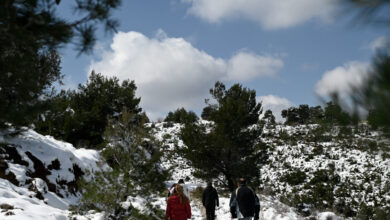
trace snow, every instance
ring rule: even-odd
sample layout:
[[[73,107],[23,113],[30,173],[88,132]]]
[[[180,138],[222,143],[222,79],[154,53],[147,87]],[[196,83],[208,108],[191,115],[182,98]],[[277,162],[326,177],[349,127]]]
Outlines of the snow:
[[[68,209],[70,204],[76,204],[80,195],[72,195],[59,185],[57,185],[57,181],[62,180],[69,182],[74,180],[75,176],[71,171],[75,163],[85,173],[92,173],[99,169],[97,163],[100,157],[99,152],[94,150],[80,149],[75,149],[71,144],[56,140],[53,137],[41,135],[32,130],[28,130],[14,137],[5,135],[5,132],[0,132],[0,143],[12,144],[24,161],[28,162],[28,166],[24,166],[11,161],[7,161],[8,167],[7,172],[12,172],[16,177],[20,186],[16,186],[4,179],[0,179],[0,204],[8,204],[15,208],[4,212],[0,212],[0,219],[15,219],[19,220],[30,219],[36,219],[57,220],[68,219],[69,213]],[[50,169],[51,174],[47,176],[49,182],[56,185],[58,193],[62,194],[63,199],[55,193],[49,191],[46,182],[39,178],[30,178],[26,173],[35,171],[32,160],[27,155],[28,151],[35,157],[39,159],[46,167],[52,163],[56,158],[60,163],[60,170]],[[35,192],[40,192],[43,196],[43,200],[38,199]],[[28,190],[32,187],[35,188],[35,191]],[[31,183],[26,183],[29,178]],[[87,174],[86,178],[91,178]]]
[[[0,212],[0,219],[21,220],[46,219],[49,220],[58,220],[67,219],[68,211],[55,208],[46,204],[42,201],[36,198],[31,198],[27,195],[32,194],[26,189],[21,187],[17,187],[5,180],[0,180],[0,204],[8,204],[14,206],[14,209],[9,211],[13,213],[14,215],[5,216],[7,212]]]
[[[180,179],[190,178],[190,183],[186,183],[187,186],[191,186],[190,189],[193,190],[200,186],[205,188],[206,184],[204,181],[194,178],[192,174],[193,172],[192,168],[187,165],[187,161],[173,152],[176,147],[180,147],[185,144],[178,138],[182,125],[175,123],[168,126],[166,122],[160,123],[154,124],[154,131],[157,139],[167,146],[165,150],[165,156],[163,162],[163,166],[168,169],[173,167],[174,171],[171,180],[166,183],[167,188]],[[278,198],[267,195],[259,195],[261,203],[260,219],[265,220],[292,220],[303,219],[303,217],[296,213],[295,209],[284,204],[278,201]],[[216,210],[216,220],[222,220],[231,219],[229,204],[230,198],[220,195],[220,205]],[[201,201],[191,200],[191,208],[194,220],[203,220]],[[284,129],[290,134],[294,134],[296,128],[288,126],[279,126],[279,130]],[[309,129],[317,127],[316,125],[311,125],[313,126],[298,128],[297,130],[307,135]],[[319,167],[324,166],[320,160],[318,163],[311,162],[307,164],[303,163],[306,167],[311,167],[315,166]],[[277,152],[279,150],[284,154],[285,148],[289,148],[289,145],[284,145],[274,151],[275,157],[278,157]],[[315,217],[326,216],[335,216],[335,220],[337,216],[333,213],[324,212]],[[288,154],[292,155],[300,153],[300,151],[291,147],[291,153],[289,150]],[[260,171],[267,174],[266,177],[271,171],[267,172],[268,167],[266,167]],[[199,123],[210,124],[206,120]],[[164,203],[159,206],[165,208]],[[302,148],[307,145],[301,145]],[[293,160],[287,160],[293,163]]]
[[[317,170],[328,168],[331,163],[341,182],[348,181],[357,186],[362,186],[364,190],[352,190],[346,201],[366,202],[366,204],[373,204],[373,199],[386,189],[390,175],[390,159],[384,159],[381,154],[360,150],[358,140],[376,140],[382,137],[379,132],[370,132],[355,134],[354,141],[348,143],[344,140],[315,143],[300,140],[295,143],[281,140],[280,135],[282,131],[291,136],[298,135],[305,137],[310,135],[310,130],[315,129],[319,125],[295,126],[275,125],[277,126],[265,128],[263,141],[271,145],[270,163],[263,166],[260,170],[264,181],[268,181],[264,191],[270,190],[274,193],[264,194],[259,194],[261,205],[260,219],[267,220],[291,220],[304,219],[295,209],[284,204],[279,201],[281,196],[293,191],[293,187],[281,181],[280,177],[290,172],[285,166],[305,171],[307,178],[305,182],[309,181]],[[52,137],[41,135],[32,130],[28,130],[15,137],[10,137],[0,132],[0,143],[12,144],[24,161],[28,162],[28,167],[11,161],[6,161],[8,165],[7,173],[12,172],[20,184],[16,186],[4,179],[0,179],[0,205],[5,204],[12,205],[14,209],[0,212],[0,219],[37,219],[56,220],[69,219],[70,213],[68,209],[69,205],[76,204],[80,198],[80,194],[74,195],[70,194],[66,187],[62,188],[56,182],[60,180],[73,181],[75,177],[71,171],[75,163],[86,174],[84,178],[90,179],[95,171],[99,170],[98,164],[100,156],[98,151],[85,149],[76,149],[70,144],[57,140]],[[183,125],[173,123],[169,124],[164,123],[149,124],[158,140],[164,144],[164,154],[162,164],[163,168],[173,170],[171,179],[165,183],[167,188],[180,179],[184,179],[188,188],[192,191],[199,187],[205,187],[205,182],[193,176],[193,169],[189,167],[187,161],[175,153],[175,147],[181,147],[185,144],[178,137]],[[45,180],[38,178],[30,178],[26,173],[34,171],[34,163],[29,157],[27,151],[40,160],[46,167],[56,160],[60,162],[60,170],[52,169],[47,177],[48,181],[56,185],[63,198],[48,190],[48,185]],[[217,220],[231,219],[229,207],[229,197],[220,192],[220,205],[216,210]],[[204,211],[199,200],[193,198],[191,202],[193,220],[201,220]],[[131,205],[142,211],[146,211],[145,198],[137,197],[128,199],[123,205]],[[316,211],[310,216],[319,220],[334,219],[343,219],[332,212],[320,212]],[[91,212],[84,216],[74,215],[78,220],[104,220],[104,213]],[[152,204],[165,211],[166,197],[156,197],[152,200]],[[309,158],[315,148],[319,144],[323,146],[323,153]],[[380,179],[374,179],[363,183],[364,177],[378,174]],[[383,194],[383,200],[390,204],[390,192]],[[43,201],[36,197],[37,191],[43,195]],[[337,129],[329,132],[332,136],[338,134]],[[198,123],[213,125],[205,120]],[[372,188],[372,192],[368,192],[367,188]],[[35,191],[28,189],[35,186]],[[298,189],[304,191],[298,184]]]

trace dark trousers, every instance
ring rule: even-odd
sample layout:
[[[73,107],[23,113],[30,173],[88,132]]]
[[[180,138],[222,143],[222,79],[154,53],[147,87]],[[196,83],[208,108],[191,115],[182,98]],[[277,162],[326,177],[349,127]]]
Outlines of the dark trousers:
[[[205,207],[206,209],[206,214],[207,220],[214,220],[215,218],[215,206],[211,207]]]

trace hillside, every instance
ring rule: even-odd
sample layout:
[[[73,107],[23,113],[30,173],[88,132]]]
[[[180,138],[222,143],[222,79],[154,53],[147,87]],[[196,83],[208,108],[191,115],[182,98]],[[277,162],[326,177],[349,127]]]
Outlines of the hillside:
[[[341,128],[337,127],[330,128],[317,125],[288,126],[284,125],[266,125],[261,139],[269,145],[268,163],[261,168],[262,184],[258,193],[261,199],[261,219],[340,219],[346,216],[352,219],[364,219],[375,214],[376,219],[388,219],[388,211],[390,207],[390,161],[387,140],[378,132],[370,131],[366,125],[362,124],[358,127]],[[79,219],[103,219],[102,213],[92,212],[86,216],[72,216],[68,209],[69,205],[76,204],[80,197],[76,182],[82,177],[90,180],[93,172],[99,169],[97,163],[100,157],[99,152],[94,150],[76,149],[70,144],[56,140],[48,136],[43,136],[31,130],[15,136],[0,133],[0,215],[1,219],[67,219],[71,217]],[[184,145],[178,135],[183,125],[163,122],[148,124],[157,139],[163,143],[164,153],[162,166],[167,169],[171,169],[171,180],[166,183],[167,187],[182,177],[194,192],[194,199],[192,203],[193,219],[202,219],[202,211],[196,193],[198,187],[204,187],[205,182],[193,176],[193,170],[184,159],[177,154],[176,148]],[[218,220],[229,219],[230,215],[228,207],[229,194],[220,190],[221,204],[217,211]],[[143,197],[128,198],[127,204],[143,210]],[[153,204],[161,209],[165,209],[165,197],[156,197]]]
[[[49,136],[43,136],[31,130],[29,130],[18,135],[7,135],[4,133],[0,133],[0,206],[1,210],[0,215],[1,219],[67,219],[69,214],[68,209],[69,205],[76,203],[80,196],[77,184],[77,180],[83,177],[90,180],[90,174],[97,170],[97,163],[100,157],[99,153],[93,150],[79,149],[75,149],[71,144],[59,141]]]
[[[295,126],[279,125],[266,125],[262,137],[262,141],[268,144],[268,163],[261,168],[262,185],[260,194],[268,198],[274,198],[292,207],[301,218],[320,215],[320,213],[328,211],[349,218],[371,219],[373,215],[378,219],[389,219],[390,213],[390,160],[389,153],[390,149],[388,140],[378,131],[370,131],[369,127],[363,123],[356,127],[331,127],[327,125],[299,125]],[[171,152],[166,159],[172,164],[174,160],[180,162],[175,170],[185,170],[180,173],[175,173],[175,179],[191,176],[191,169],[175,152],[175,148],[184,146],[179,137],[180,125],[171,123],[161,123],[159,124],[151,125],[159,138],[165,143],[167,150]],[[268,212],[263,205],[261,213]]]

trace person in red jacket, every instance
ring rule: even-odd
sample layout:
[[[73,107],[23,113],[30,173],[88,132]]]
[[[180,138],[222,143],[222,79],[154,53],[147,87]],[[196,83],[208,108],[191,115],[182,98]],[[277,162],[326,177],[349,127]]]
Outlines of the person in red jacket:
[[[167,202],[167,206],[165,220],[186,220],[190,218],[191,218],[191,209],[189,200],[185,195],[183,191],[183,186],[179,185],[178,183],[175,187],[174,193],[171,195]]]

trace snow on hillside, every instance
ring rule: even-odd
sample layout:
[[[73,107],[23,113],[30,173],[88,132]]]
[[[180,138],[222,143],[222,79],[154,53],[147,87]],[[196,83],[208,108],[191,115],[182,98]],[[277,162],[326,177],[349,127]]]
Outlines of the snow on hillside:
[[[182,158],[174,152],[175,146],[182,147],[183,143],[178,136],[182,127],[182,125],[175,123],[162,122],[148,125],[153,128],[156,138],[163,142],[165,146],[165,153],[163,166],[168,169],[173,169],[172,176],[172,180],[167,184],[168,186],[180,179],[189,178],[189,185],[192,190],[195,190],[197,186],[205,187],[205,182],[201,180],[194,178],[192,174],[193,170],[187,165],[186,160]],[[278,201],[279,197],[268,195],[259,194],[261,201],[260,219],[266,220],[270,219],[275,220],[288,220],[305,219],[302,215],[298,214],[295,209],[284,204]],[[221,206],[216,210],[217,220],[231,219],[229,208],[229,197],[220,194],[220,200]],[[316,212],[311,214],[311,217],[318,219],[338,219],[341,218],[337,216],[332,212]],[[192,209],[194,214],[193,219],[202,219],[200,203],[192,203]],[[205,120],[200,123],[207,123]],[[268,168],[264,168],[263,172]]]
[[[364,129],[346,133],[341,135],[340,130],[333,130],[322,133],[317,132],[318,126],[314,125],[306,126],[290,126],[278,125],[266,127],[262,140],[270,145],[269,163],[262,167],[263,191],[259,195],[261,202],[260,219],[289,220],[314,218],[319,220],[332,219],[342,219],[326,208],[321,212],[309,207],[308,217],[304,217],[301,210],[289,206],[279,201],[292,202],[287,200],[312,193],[312,188],[308,188],[307,184],[311,184],[321,170],[326,170],[325,174],[335,179],[335,184],[331,189],[335,204],[343,199],[352,206],[364,202],[368,204],[379,203],[390,206],[390,159],[382,149],[386,149],[386,141],[376,132],[370,132]],[[76,181],[82,176],[89,179],[94,171],[98,170],[99,152],[92,150],[76,149],[70,144],[62,142],[48,136],[43,136],[29,129],[16,137],[0,133],[0,219],[61,219],[69,219],[71,213],[67,210],[70,204],[75,204],[80,197],[77,188]],[[184,179],[192,191],[196,191],[197,187],[204,187],[206,183],[192,176],[193,169],[188,166],[186,160],[180,157],[175,151],[176,146],[182,147],[183,143],[178,137],[182,124],[160,123],[149,124],[157,139],[163,143],[164,158],[161,165],[167,169],[171,169],[172,179],[165,183],[168,187],[179,179]],[[217,220],[223,220],[230,219],[229,204],[229,196],[225,194],[220,194],[220,206],[217,210]],[[191,203],[194,220],[201,220],[204,211],[198,199],[194,198]],[[103,214],[92,211],[87,216],[71,216],[81,220],[103,220]],[[128,203],[142,210],[144,201],[139,197],[128,199]],[[292,184],[288,178],[298,171],[304,171],[307,175],[298,180],[294,178]],[[166,205],[166,197],[156,198],[154,204],[164,210]],[[328,202],[319,197],[317,202],[326,204]]]
[[[99,157],[99,153],[93,150],[79,149],[75,149],[71,144],[59,141],[49,136],[43,136],[30,129],[16,136],[6,135],[3,131],[0,135],[0,219],[15,219],[19,220],[26,219],[67,219],[69,214],[67,210],[70,204],[75,204],[79,198],[76,181],[82,176],[88,178],[90,174],[98,169],[97,164]]]
[[[365,210],[364,216],[372,211],[366,211],[364,207],[374,210],[390,208],[390,158],[388,154],[389,144],[378,132],[371,132],[365,124],[361,124],[357,127],[342,128],[334,127],[330,129],[321,130],[322,128],[316,125],[288,126],[283,125],[271,126],[265,129],[263,140],[271,146],[269,161],[261,170],[265,190],[281,199],[286,199],[290,202],[294,199],[299,202],[305,202],[310,201],[310,197],[316,197],[319,201],[315,201],[316,205],[328,209],[334,209],[347,215],[355,215]],[[297,177],[303,171],[305,175]]]

